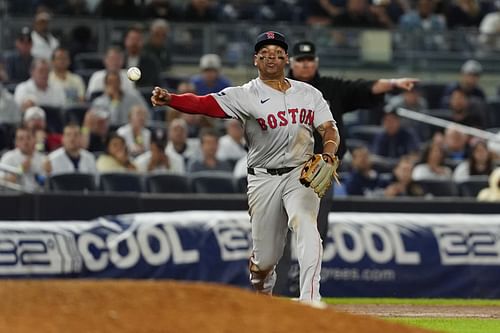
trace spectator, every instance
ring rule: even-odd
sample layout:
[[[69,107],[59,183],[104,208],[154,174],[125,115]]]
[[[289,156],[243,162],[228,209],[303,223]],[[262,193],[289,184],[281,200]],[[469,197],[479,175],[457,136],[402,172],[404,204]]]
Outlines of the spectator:
[[[58,133],[53,133],[48,131],[47,127],[45,111],[41,108],[37,106],[32,106],[34,107],[30,107],[25,111],[23,119],[23,125],[28,129],[34,134],[35,142],[35,149],[39,152],[46,153],[55,150],[61,146],[62,136]]]
[[[63,146],[54,151],[49,154],[44,166],[47,175],[54,175],[66,173],[84,173],[97,174],[96,161],[94,155],[82,148],[82,136],[80,128],[77,124],[69,124],[64,127],[62,140]]]
[[[300,0],[265,0],[263,4],[259,8],[254,18],[258,21],[281,21],[279,22],[287,21],[297,23],[302,23],[304,19],[304,1]],[[255,4],[249,8],[247,6],[247,10],[255,10]]]
[[[346,185],[346,191],[348,195],[363,195],[368,196],[375,192],[380,186],[380,181],[378,173],[372,168],[372,161],[369,150],[365,147],[357,147],[352,152],[352,170],[346,180],[345,187]]]
[[[30,77],[30,70],[33,59],[31,53],[32,45],[31,33],[29,27],[23,27],[16,37],[15,44],[15,51],[7,52],[5,56],[5,68],[7,72],[7,81],[15,83],[28,80]]]
[[[136,157],[141,154],[142,154],[150,149],[151,135],[151,131],[145,127],[148,116],[148,110],[142,106],[138,105],[134,105],[130,110],[129,115],[129,122],[125,125],[117,129],[117,133],[124,138],[129,152],[132,157]]]
[[[490,175],[493,170],[495,165],[492,152],[488,151],[487,145],[485,141],[479,140],[475,140],[471,148],[471,152],[468,159],[460,163],[455,169],[453,175],[453,180],[458,183],[468,180],[470,176],[483,175]]]
[[[425,193],[423,189],[419,184],[415,183],[412,179],[412,175],[414,164],[411,157],[407,156],[403,156],[398,162],[392,173],[392,180],[389,184],[384,190],[384,196],[387,197],[410,196],[410,197],[419,196],[423,196]]]
[[[447,25],[449,29],[453,29],[461,27],[478,27],[480,23],[483,18],[487,13],[489,9],[487,3],[477,0],[454,0],[452,4],[448,8],[446,12],[446,17]]]
[[[496,168],[491,174],[489,178],[489,187],[481,190],[476,198],[480,201],[500,201],[500,168]]]
[[[31,36],[33,44],[31,51],[32,57],[44,59],[50,61],[53,51],[60,45],[59,40],[54,37],[49,30],[49,26],[51,18],[51,15],[45,11],[41,11],[35,15],[33,27],[33,31],[31,32]]]
[[[486,54],[490,52],[500,51],[500,1],[496,0],[495,3],[496,11],[488,14],[484,17],[480,24],[479,29],[480,33],[479,40],[482,52]]]
[[[58,47],[54,52],[52,56],[52,70],[49,74],[49,83],[52,84],[61,86],[64,88],[66,99],[66,103],[69,105],[83,102],[85,98],[85,85],[83,80],[80,76],[69,71],[70,64],[70,58],[69,51],[62,47]]]
[[[15,141],[15,149],[6,152],[0,159],[0,163],[19,169],[22,173],[18,175],[6,173],[4,177],[6,180],[17,183],[22,186],[22,189],[26,191],[31,192],[41,189],[39,181],[44,174],[43,165],[44,155],[35,150],[35,141],[32,132],[26,128],[22,127],[16,128]]]
[[[488,127],[487,126],[484,103],[483,105],[479,100],[468,97],[467,94],[460,88],[456,88],[452,93],[449,100],[449,105],[448,107],[451,111],[451,120],[466,125],[474,127],[484,128]]]
[[[106,147],[105,145],[107,137],[109,136],[109,111],[97,108],[91,108],[85,113],[82,129],[82,148],[90,151],[91,152],[101,152],[105,151]]]
[[[418,0],[416,7],[416,10],[412,10],[400,17],[399,28],[404,31],[412,34],[412,41],[418,41],[416,45],[411,46],[426,50],[435,50],[446,49],[448,46],[442,34],[446,29],[446,23],[444,17],[441,16],[434,13],[435,4],[434,0]],[[404,43],[402,43],[401,47],[405,47]],[[418,35],[414,35],[416,31]]]
[[[119,47],[113,46],[108,48],[103,59],[105,69],[94,72],[89,80],[87,88],[87,99],[92,99],[95,95],[104,92],[104,79],[107,72],[119,72],[121,85],[121,89],[130,93],[138,94],[134,84],[127,78],[127,70],[123,69],[124,61],[124,55],[122,51]]]
[[[427,100],[422,96],[422,92],[418,85],[410,90],[406,90],[400,94],[395,96],[391,97],[384,108],[385,112],[391,112],[395,111],[399,108],[403,108],[418,112],[428,110],[428,105]]]
[[[165,152],[166,143],[164,139],[153,136],[151,143],[151,149],[138,156],[134,161],[138,171],[144,173],[162,173],[166,172],[170,173],[181,174],[185,174],[185,167],[183,158],[176,154],[169,154]]]
[[[227,161],[233,165],[247,153],[245,147],[244,131],[239,121],[235,119],[225,120],[226,134],[219,139],[219,144],[216,156],[218,160]]]
[[[171,67],[172,63],[172,55],[171,51],[169,47],[169,39],[170,27],[167,21],[163,19],[156,19],[151,23],[150,28],[149,35],[149,39],[144,48],[145,52],[155,56],[159,63],[161,72],[167,71]]]
[[[462,65],[461,70],[461,75],[459,81],[449,84],[444,91],[441,103],[444,109],[448,106],[451,95],[455,90],[460,89],[469,97],[474,97],[482,102],[486,101],[486,96],[483,90],[479,85],[480,77],[482,73],[482,67],[480,63],[474,60],[468,60]]]
[[[231,85],[230,81],[220,73],[222,65],[221,64],[221,60],[219,56],[215,54],[204,54],[200,59],[200,64],[201,74],[194,76],[191,80],[195,87],[196,94],[201,95],[218,92],[223,89]]]
[[[136,171],[136,166],[130,161],[125,141],[122,137],[115,133],[111,133],[108,137],[106,143],[106,148],[105,153],[99,156],[96,163],[97,169],[100,173],[113,172],[121,172]]]
[[[367,0],[347,0],[345,11],[342,11],[337,15],[333,17],[333,27],[356,28],[379,28],[383,27],[387,28],[391,26],[392,22],[383,9],[374,7],[371,7]]]
[[[141,87],[152,87],[159,84],[159,74],[161,70],[159,62],[156,57],[145,52],[143,52],[144,41],[142,27],[134,26],[127,31],[124,42],[125,48],[125,62],[126,68],[134,67],[139,67],[141,71],[141,78],[136,82],[136,86]]]
[[[66,99],[65,94],[61,87],[49,81],[50,64],[45,60],[41,59],[35,59],[32,64],[31,73],[31,78],[26,81],[19,83],[16,87],[14,97],[16,101],[23,111],[29,107],[34,105],[61,108],[66,105]]]
[[[455,126],[450,126],[446,128],[444,135],[444,140],[445,158],[451,161],[455,161],[460,162],[466,159],[468,155],[468,136],[454,127]]]
[[[346,0],[314,0],[308,5],[307,23],[313,25],[330,25],[332,22],[334,17],[339,15],[343,13],[345,9]]]
[[[223,171],[232,172],[233,168],[229,162],[217,159],[216,155],[218,147],[218,142],[219,138],[215,132],[207,129],[205,129],[200,133],[201,153],[201,159],[192,160],[188,166],[188,172],[209,171]]]
[[[0,79],[0,124],[10,124],[14,125],[18,124],[21,120],[21,112],[19,107],[15,100],[13,95],[5,88]]]
[[[217,20],[216,4],[208,0],[190,0],[184,9],[183,13],[183,17],[185,21],[192,22],[213,22]]]
[[[409,12],[411,8],[409,0],[372,0],[372,7],[378,7],[385,11],[391,22],[392,26],[397,26],[401,18],[405,13]]]
[[[416,8],[401,17],[400,22],[400,27],[405,30],[411,31],[414,30],[418,30],[432,32],[443,32],[446,28],[446,23],[444,18],[434,13],[435,5],[434,0],[418,0],[416,3]]]
[[[166,152],[168,156],[177,156],[181,157],[186,165],[188,165],[190,160],[194,158],[199,155],[199,142],[189,141],[187,139],[187,125],[185,120],[181,118],[178,118],[171,121],[168,129],[169,141],[166,148]]]
[[[428,104],[426,99],[422,95],[421,89],[417,86],[410,90],[405,90],[400,94],[390,98],[384,108],[384,112],[396,112],[400,108],[402,108],[417,112],[428,111]],[[419,139],[424,140],[430,137],[431,135],[429,126],[423,123],[405,118],[400,118],[402,126],[413,132]]]
[[[373,145],[373,153],[376,155],[391,158],[399,158],[405,155],[418,153],[419,147],[419,142],[413,132],[402,127],[399,115],[395,112],[385,112],[382,123],[384,130],[375,137]]]
[[[419,164],[415,166],[412,174],[412,178],[414,181],[427,180],[447,180],[451,179],[452,173],[451,169],[444,165],[445,152],[441,146],[436,144],[429,144],[425,149],[423,153]]]
[[[128,118],[128,113],[132,106],[139,105],[147,109],[147,104],[142,96],[125,91],[121,89],[121,78],[119,72],[114,72],[110,71],[105,76],[105,86],[104,93],[92,101],[92,106],[109,111],[110,115],[110,125],[115,126],[120,126],[126,123]]]

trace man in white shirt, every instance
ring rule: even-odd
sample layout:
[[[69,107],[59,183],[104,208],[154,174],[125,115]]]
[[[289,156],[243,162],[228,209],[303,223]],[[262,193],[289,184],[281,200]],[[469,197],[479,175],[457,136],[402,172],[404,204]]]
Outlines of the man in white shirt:
[[[103,62],[106,69],[99,70],[93,73],[89,80],[86,93],[87,99],[90,99],[94,93],[103,92],[105,88],[104,86],[105,77],[107,72],[119,72],[120,76],[121,88],[122,91],[138,94],[138,92],[135,87],[134,83],[128,79],[126,69],[123,69],[124,61],[124,55],[121,49],[116,46],[111,46],[107,51],[104,57]]]
[[[61,147],[49,154],[48,158],[43,165],[47,175],[54,175],[66,173],[84,173],[97,174],[96,162],[93,154],[81,148],[81,131],[79,126],[75,124],[69,124],[64,127],[62,142],[64,147]]]
[[[35,58],[39,58],[47,60],[50,60],[53,52],[60,44],[58,40],[49,32],[49,25],[51,17],[49,13],[43,11],[36,14],[34,21],[33,27],[33,31],[31,32],[31,36],[33,44],[31,51],[32,56]]]
[[[58,47],[53,53],[52,58],[52,70],[49,75],[49,83],[57,84],[63,87],[65,92],[67,104],[72,104],[84,102],[85,96],[85,85],[83,79],[78,75],[69,71],[70,62],[70,58],[68,50],[62,47]]]
[[[238,160],[247,154],[245,147],[244,133],[241,124],[238,120],[234,119],[230,119],[225,122],[226,132],[227,134],[223,136],[219,139],[219,145],[216,156],[218,160],[228,161],[234,165]]]
[[[194,159],[201,154],[199,140],[187,140],[187,124],[185,120],[181,118],[176,118],[170,123],[168,131],[169,141],[165,150],[166,154],[170,156],[172,155],[181,157],[186,166],[190,160]]]
[[[145,127],[148,115],[148,110],[144,106],[138,105],[133,105],[129,113],[129,122],[118,129],[117,132],[120,136],[124,138],[130,154],[135,157],[149,150],[150,149],[151,135],[151,131]]]
[[[15,90],[14,97],[16,101],[23,111],[30,107],[35,105],[42,106],[46,106],[58,108],[64,107],[66,103],[66,97],[63,89],[58,85],[49,82],[49,78],[50,66],[47,60],[39,59],[35,59],[32,64],[31,74],[31,78],[18,84]]]
[[[147,104],[142,95],[136,94],[121,90],[121,78],[119,72],[107,72],[104,79],[105,81],[104,93],[99,96],[92,101],[92,107],[96,107],[110,111],[110,124],[114,126],[120,126],[126,124],[128,120],[128,116],[131,108],[136,105],[140,105],[145,108],[147,108]]]
[[[170,154],[165,152],[165,140],[153,137],[151,144],[151,149],[140,155],[133,161],[136,166],[138,171],[144,173],[164,173],[185,174],[185,166],[183,158],[177,154]]]
[[[7,181],[15,182],[22,186],[23,190],[30,192],[33,192],[41,189],[40,185],[38,181],[44,175],[43,166],[44,155],[35,150],[35,140],[31,131],[24,127],[20,127],[16,130],[15,143],[15,149],[6,152],[0,160],[0,163],[19,169],[21,175],[7,173],[3,176]]]

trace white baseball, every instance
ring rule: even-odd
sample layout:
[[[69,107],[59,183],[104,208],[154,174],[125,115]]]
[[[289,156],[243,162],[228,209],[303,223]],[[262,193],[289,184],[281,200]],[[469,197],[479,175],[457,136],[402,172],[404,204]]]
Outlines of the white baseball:
[[[127,71],[127,76],[130,80],[135,81],[139,80],[141,76],[141,72],[139,68],[137,67],[130,67]]]

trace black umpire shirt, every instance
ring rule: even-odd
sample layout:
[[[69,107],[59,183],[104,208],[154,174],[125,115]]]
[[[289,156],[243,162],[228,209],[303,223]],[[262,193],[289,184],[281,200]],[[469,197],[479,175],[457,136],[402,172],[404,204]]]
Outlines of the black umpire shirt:
[[[321,77],[317,71],[315,76],[309,83],[320,91],[329,105],[337,126],[341,140],[338,149],[337,155],[341,160],[346,152],[345,137],[345,130],[343,120],[343,114],[360,109],[372,108],[383,104],[384,94],[372,94],[372,87],[375,81],[369,81],[361,79],[355,80],[349,80],[340,78],[328,77]],[[314,153],[323,153],[322,138],[316,130],[314,133],[315,140]],[[288,76],[292,79],[295,79],[291,69]]]

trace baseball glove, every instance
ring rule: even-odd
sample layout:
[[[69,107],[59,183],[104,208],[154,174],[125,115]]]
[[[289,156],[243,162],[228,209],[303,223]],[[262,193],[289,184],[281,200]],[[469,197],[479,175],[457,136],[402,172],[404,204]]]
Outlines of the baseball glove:
[[[315,154],[307,161],[302,170],[300,178],[300,182],[307,187],[311,187],[320,198],[323,197],[331,185],[333,179],[335,179],[337,183],[339,183],[337,169],[339,167],[340,161],[336,156],[317,154]],[[325,157],[329,158],[333,161],[331,164],[325,161]]]

